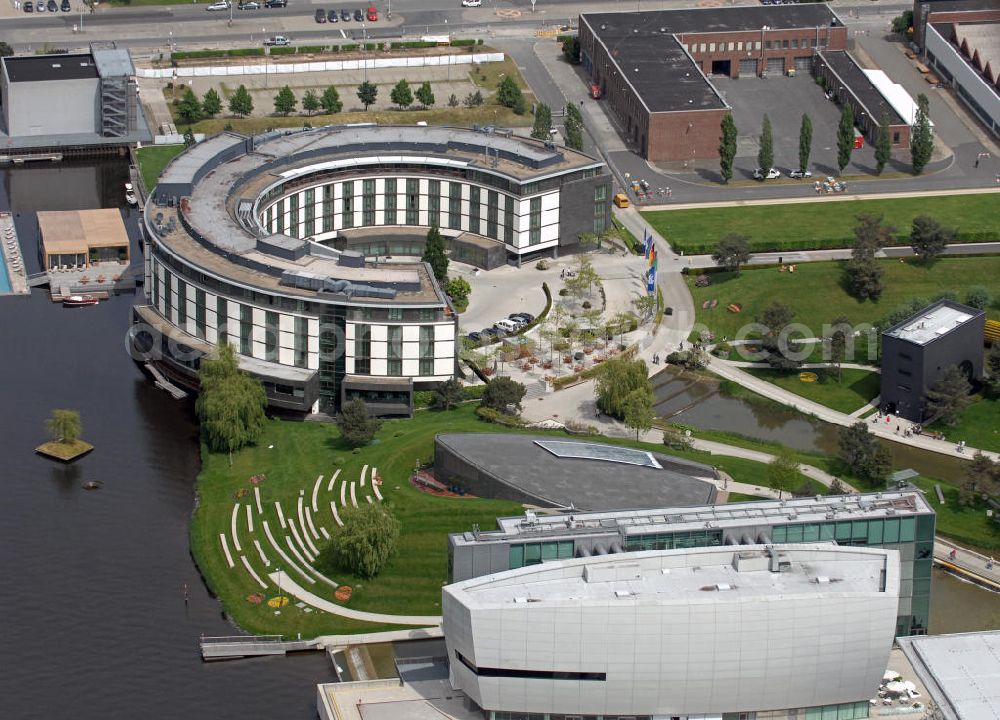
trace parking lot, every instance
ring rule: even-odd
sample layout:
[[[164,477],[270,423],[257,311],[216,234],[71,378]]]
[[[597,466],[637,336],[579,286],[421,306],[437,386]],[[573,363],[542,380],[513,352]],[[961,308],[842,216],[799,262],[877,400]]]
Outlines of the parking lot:
[[[812,121],[813,137],[809,168],[815,177],[839,174],[837,163],[837,128],[840,117],[840,107],[826,98],[822,88],[806,73],[793,77],[769,75],[766,79],[754,77],[735,79],[715,77],[712,82],[731,106],[738,131],[738,148],[734,166],[734,179],[750,179],[756,166],[760,132],[764,114],[768,114],[772,125],[775,165],[786,177],[789,170],[798,168],[799,135],[802,113],[808,113]],[[844,171],[845,175],[874,172],[874,151],[866,145],[865,149],[853,151],[851,164]]]

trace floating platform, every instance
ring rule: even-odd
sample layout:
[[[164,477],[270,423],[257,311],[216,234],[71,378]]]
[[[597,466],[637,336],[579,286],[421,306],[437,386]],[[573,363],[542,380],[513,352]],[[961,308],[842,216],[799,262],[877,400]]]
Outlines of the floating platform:
[[[9,293],[0,292],[0,294],[23,295],[30,295],[27,272],[21,250],[13,217],[9,212],[0,212],[0,264],[6,267],[6,274],[9,279],[11,288]]]
[[[71,443],[67,443],[59,441],[52,441],[44,443],[34,449],[37,453],[51,459],[66,463],[70,463],[90,453],[95,448],[91,444],[81,440],[77,440]]]

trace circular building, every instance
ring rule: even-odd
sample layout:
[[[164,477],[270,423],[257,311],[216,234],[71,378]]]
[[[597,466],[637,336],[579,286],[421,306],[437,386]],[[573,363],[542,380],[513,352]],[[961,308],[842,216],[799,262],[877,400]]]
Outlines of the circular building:
[[[241,368],[262,380],[271,406],[306,413],[335,411],[346,399],[362,398],[377,415],[410,414],[413,390],[431,386],[454,376],[457,317],[427,265],[418,260],[429,228],[438,227],[455,259],[488,268],[531,254],[557,253],[560,246],[575,245],[583,232],[602,232],[609,224],[610,178],[601,162],[585,154],[489,128],[477,130],[430,127],[347,126],[271,133],[252,137],[225,132],[192,146],[169,164],[144,206],[146,304],[135,307],[131,347],[137,359],[175,384],[196,388],[199,359],[223,341],[235,348]]]
[[[711,481],[719,478],[718,472],[710,466],[662,454],[602,443],[551,438],[535,435],[484,433],[446,433],[435,436],[435,478],[446,484],[460,487],[477,496],[509,500],[547,507],[570,508],[577,510],[615,510],[691,506],[715,503],[716,487]]]

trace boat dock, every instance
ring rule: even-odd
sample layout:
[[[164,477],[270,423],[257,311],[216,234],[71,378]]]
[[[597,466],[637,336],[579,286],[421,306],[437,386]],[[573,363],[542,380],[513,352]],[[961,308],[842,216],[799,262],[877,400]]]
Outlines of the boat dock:
[[[30,295],[27,272],[21,250],[13,216],[8,212],[0,212],[0,257],[4,266],[11,286],[8,294],[0,289],[0,294],[23,295]]]
[[[176,400],[180,400],[187,397],[187,392],[175,385],[166,378],[156,366],[148,362],[144,364],[145,369],[150,373],[154,380],[154,385],[159,388],[166,391]]]
[[[203,661],[209,661],[277,655],[284,655],[288,652],[295,652],[317,649],[315,640],[284,641],[280,635],[265,635],[263,636],[239,636],[201,637],[200,642],[201,653]]]

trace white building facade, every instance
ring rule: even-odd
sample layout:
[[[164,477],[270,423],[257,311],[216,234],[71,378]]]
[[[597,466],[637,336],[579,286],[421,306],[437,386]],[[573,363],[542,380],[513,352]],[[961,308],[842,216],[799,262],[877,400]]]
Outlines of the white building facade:
[[[868,716],[868,699],[876,693],[893,642],[900,575],[897,551],[816,543],[791,546],[720,547],[634,553],[556,561],[445,586],[442,607],[452,686],[470,696],[491,720],[557,720],[601,718],[666,718],[852,720]]]

